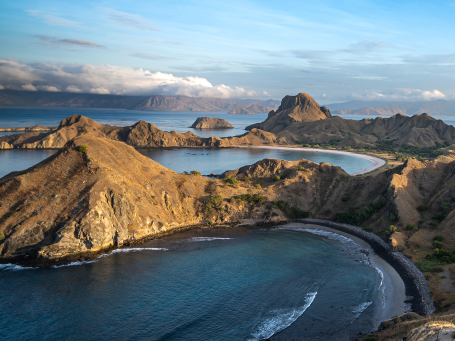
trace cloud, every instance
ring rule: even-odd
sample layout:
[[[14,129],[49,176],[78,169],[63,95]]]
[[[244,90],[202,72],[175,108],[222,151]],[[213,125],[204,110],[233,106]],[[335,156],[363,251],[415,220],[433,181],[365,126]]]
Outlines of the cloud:
[[[160,60],[164,61],[175,60],[180,60],[180,58],[168,57],[160,55],[147,53],[145,52],[133,52],[128,55],[135,57],[147,60]]]
[[[371,92],[364,94],[353,94],[351,98],[362,100],[375,100],[408,101],[428,101],[432,100],[443,99],[447,97],[443,93],[436,89],[432,90],[408,89],[398,89],[393,92]]]
[[[47,24],[53,26],[67,26],[80,27],[81,25],[80,23],[73,21],[65,19],[54,13],[46,12],[35,10],[26,10],[27,13],[32,16],[41,19]]]
[[[368,40],[363,40],[349,45],[348,48],[339,50],[338,51],[344,52],[357,55],[361,55],[375,52],[389,48],[394,48],[395,46],[385,42],[374,41]]]
[[[69,45],[87,48],[95,48],[106,49],[106,46],[97,44],[92,42],[83,40],[67,39],[59,39],[55,37],[41,35],[34,36],[42,40],[45,44],[60,45]]]
[[[451,53],[447,54],[431,54],[419,56],[406,55],[402,57],[403,62],[413,64],[422,64],[445,65],[454,65],[455,63],[455,53]]]
[[[105,14],[109,19],[126,27],[131,28],[137,29],[145,31],[155,31],[160,32],[161,30],[154,26],[141,16],[127,13],[119,11],[109,8],[102,7],[98,9]]]
[[[129,67],[106,65],[99,66],[49,62],[44,62],[29,64],[21,61],[10,59],[0,59],[0,86],[9,89],[37,91],[55,91],[126,95],[147,95],[158,94],[171,96],[176,95],[184,95],[192,97],[215,97],[220,98],[243,97],[261,97],[268,96],[267,92],[261,91],[246,90],[241,87],[231,87],[223,84],[213,85],[205,78],[191,76],[187,77],[177,77],[171,74],[159,72],[151,72],[142,68],[136,69]]]

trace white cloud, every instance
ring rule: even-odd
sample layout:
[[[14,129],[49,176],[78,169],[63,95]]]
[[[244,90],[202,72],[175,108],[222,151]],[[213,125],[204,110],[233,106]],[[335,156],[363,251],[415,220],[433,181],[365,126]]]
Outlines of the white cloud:
[[[243,97],[261,97],[268,96],[267,92],[247,90],[241,87],[232,87],[222,84],[213,86],[207,79],[199,77],[178,77],[171,74],[159,72],[151,72],[142,68],[136,69],[129,67],[106,65],[84,65],[64,63],[44,62],[29,64],[14,59],[0,59],[0,84],[9,89],[26,90],[37,91],[35,90],[54,91],[77,92],[103,94],[146,95],[158,94],[171,96],[176,95],[184,95],[192,97],[215,97],[220,98]]]
[[[48,36],[42,35],[37,35],[35,36],[43,41],[43,44],[50,45],[71,45],[79,47],[92,48],[97,48],[106,49],[105,45],[100,45],[89,41],[72,39],[59,39],[55,37]]]
[[[36,87],[31,84],[24,84],[26,85],[22,85],[21,88],[22,90],[31,91],[37,91]]]
[[[443,99],[447,97],[443,93],[436,89],[432,90],[408,89],[397,89],[392,92],[371,92],[364,94],[354,94],[351,96],[355,99],[366,100],[380,100],[403,101],[428,101],[438,99]]]
[[[26,12],[33,16],[43,20],[46,24],[53,26],[81,26],[80,23],[62,18],[57,14],[53,13],[40,11],[36,10],[26,10]]]
[[[105,14],[109,19],[126,27],[131,28],[147,31],[161,31],[160,29],[154,26],[149,22],[145,19],[139,15],[136,15],[114,10],[114,9],[102,7],[98,9]]]

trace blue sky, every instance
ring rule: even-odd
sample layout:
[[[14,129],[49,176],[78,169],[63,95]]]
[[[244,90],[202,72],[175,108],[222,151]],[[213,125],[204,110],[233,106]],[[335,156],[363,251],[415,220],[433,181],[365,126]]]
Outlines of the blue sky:
[[[287,94],[307,92],[322,104],[353,99],[398,101],[452,99],[455,95],[455,48],[454,33],[455,1],[431,3],[427,1],[233,1],[226,2],[204,1],[14,1],[5,0],[0,3],[0,88],[122,94],[155,94],[224,97],[243,97],[280,98]]]

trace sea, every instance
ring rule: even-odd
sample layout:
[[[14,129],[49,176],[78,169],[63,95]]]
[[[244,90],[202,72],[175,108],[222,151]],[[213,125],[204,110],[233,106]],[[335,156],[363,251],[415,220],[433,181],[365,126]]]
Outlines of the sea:
[[[299,319],[300,340],[340,340],[349,340],[349,336],[375,329],[375,318],[383,303],[383,274],[361,251],[360,247],[347,238],[334,234],[329,238],[321,231],[310,232],[281,229],[273,229],[234,233],[227,231],[203,231],[145,243],[138,247],[119,249],[95,261],[37,269],[23,268],[12,264],[0,265],[0,288],[1,298],[0,321],[1,339],[6,341],[27,340],[124,340],[197,341],[206,340],[227,341],[240,340],[251,341],[268,339],[274,335],[279,339],[281,333]]]
[[[299,324],[299,340],[348,340],[354,335],[374,329],[379,324],[378,316],[383,316],[386,293],[393,291],[387,273],[371,260],[354,241],[335,233],[301,229],[276,228],[239,231],[204,229],[177,234],[171,237],[117,250],[94,261],[37,269],[8,264],[0,264],[0,340],[124,340],[197,341],[268,340],[288,340],[289,330]],[[229,115],[225,112],[152,112],[106,109],[44,108],[0,108],[0,127],[55,126],[63,119],[73,114],[85,115],[101,123],[122,126],[145,120],[164,130],[191,131],[200,136],[231,136],[243,134],[246,126],[264,120],[267,115]],[[370,166],[370,161],[350,156],[312,152],[247,148],[212,149],[190,148],[140,149],[146,156],[177,172],[197,170],[205,174],[216,173],[246,165],[267,157],[294,160],[305,158],[317,162],[324,161],[341,167],[351,174]],[[52,155],[54,150],[15,150],[0,150],[0,177],[14,171],[26,169]],[[236,128],[228,130],[203,131],[187,128],[200,116],[221,117],[232,123]],[[447,124],[455,123],[453,117],[444,117]],[[344,115],[345,118],[362,119],[359,115]]]

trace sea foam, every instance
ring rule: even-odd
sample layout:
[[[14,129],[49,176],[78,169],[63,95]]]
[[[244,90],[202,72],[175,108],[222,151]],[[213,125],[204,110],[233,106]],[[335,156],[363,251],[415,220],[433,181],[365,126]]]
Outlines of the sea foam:
[[[191,237],[193,238],[189,238],[188,241],[197,242],[205,241],[222,240],[229,240],[234,238],[230,238],[214,237]]]
[[[29,267],[25,267],[14,264],[10,264],[11,263],[7,264],[0,264],[0,270],[18,271],[23,270],[32,270],[37,268]]]
[[[252,334],[252,338],[249,339],[249,341],[253,341],[267,339],[288,327],[302,315],[312,303],[317,294],[317,292],[313,293],[306,294],[306,303],[301,307],[293,309],[277,309],[270,312],[271,317],[266,318],[265,320],[261,322],[256,331]]]

